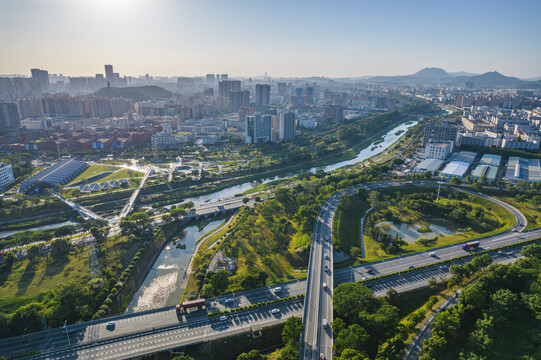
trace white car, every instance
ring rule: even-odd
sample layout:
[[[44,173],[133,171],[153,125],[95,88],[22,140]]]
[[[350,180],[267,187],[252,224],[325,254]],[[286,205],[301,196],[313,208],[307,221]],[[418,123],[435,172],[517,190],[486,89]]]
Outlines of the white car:
[[[280,313],[280,310],[276,308],[274,309],[272,309],[271,312],[272,314],[276,314]]]
[[[430,252],[429,255],[433,257],[437,256],[436,255],[435,252]]]
[[[234,301],[234,299],[233,298],[229,298],[225,300],[225,303],[233,303]]]
[[[274,293],[279,293],[283,290],[282,289],[281,287],[277,287],[273,289]]]
[[[446,269],[446,265],[440,265],[439,268],[442,269]]]
[[[222,321],[223,321],[227,320],[227,316],[223,315],[221,316],[220,316],[219,320]]]

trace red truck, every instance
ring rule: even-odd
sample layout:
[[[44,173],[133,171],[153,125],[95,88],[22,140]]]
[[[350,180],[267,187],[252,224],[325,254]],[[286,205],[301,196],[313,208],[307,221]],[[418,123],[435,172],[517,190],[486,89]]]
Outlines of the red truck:
[[[469,242],[461,246],[465,250],[471,250],[479,248],[480,242],[478,241],[472,241],[474,242]]]
[[[176,306],[176,311],[179,312],[182,310],[185,310],[193,308],[200,308],[205,306],[206,300],[204,299],[195,299],[197,300],[186,301],[181,304]]]

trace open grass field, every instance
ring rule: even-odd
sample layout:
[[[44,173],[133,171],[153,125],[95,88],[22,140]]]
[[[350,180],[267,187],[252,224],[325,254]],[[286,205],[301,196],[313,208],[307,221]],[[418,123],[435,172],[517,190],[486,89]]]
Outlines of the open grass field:
[[[135,254],[142,248],[142,244],[135,237],[131,236],[115,235],[117,236],[108,237],[107,240],[100,244],[99,260],[103,269],[107,268],[118,278],[130,262]]]
[[[111,181],[114,180],[118,180],[126,178],[127,179],[141,178],[144,174],[140,172],[134,170],[128,169],[121,169],[95,182]]]
[[[72,184],[81,181],[83,181],[93,176],[100,174],[104,172],[109,172],[118,170],[119,168],[115,166],[98,164],[93,164],[95,165],[92,165],[72,181],[69,183]]]
[[[89,264],[89,257],[88,248],[85,247],[75,248],[65,261],[47,261],[47,256],[37,257],[32,263],[27,259],[15,262],[11,271],[0,274],[0,299],[15,297],[24,297],[29,298],[34,297],[44,292],[54,289],[61,284],[70,281],[86,283],[91,278]]]

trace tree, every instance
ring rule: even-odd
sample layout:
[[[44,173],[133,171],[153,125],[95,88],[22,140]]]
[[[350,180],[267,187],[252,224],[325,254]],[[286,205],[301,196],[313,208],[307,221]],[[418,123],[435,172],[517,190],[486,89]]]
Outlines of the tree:
[[[370,191],[368,195],[368,200],[370,204],[371,207],[377,206],[380,202],[380,193],[377,191]]]
[[[201,290],[200,295],[203,298],[210,298],[214,296],[215,292],[214,286],[212,284],[208,283],[206,284],[204,284]]]
[[[345,349],[338,357],[334,357],[334,359],[339,360],[367,360],[370,359],[360,352],[360,351],[352,349]]]
[[[167,224],[171,223],[172,219],[173,219],[171,215],[169,214],[163,214],[162,217],[162,221],[166,224]]]
[[[267,357],[263,355],[257,350],[253,349],[255,350],[252,350],[248,353],[243,353],[238,356],[237,360],[265,360]]]
[[[304,326],[301,319],[296,317],[289,317],[284,325],[282,332],[282,339],[285,344],[289,344],[293,347],[298,347],[300,339],[300,335],[304,328]]]
[[[298,360],[299,358],[299,353],[298,346],[296,347],[292,347],[292,346],[288,344],[283,350],[281,350],[280,354],[277,360]]]
[[[386,299],[389,303],[393,303],[396,300],[398,296],[398,292],[394,289],[393,288],[389,288],[386,293]]]
[[[195,360],[194,358],[188,355],[180,355],[170,360]]]
[[[369,336],[367,332],[364,328],[357,324],[354,324],[343,330],[336,336],[334,346],[336,351],[340,353],[346,349],[352,349],[356,350],[360,352],[363,351],[364,345],[367,340],[368,340]]]
[[[432,290],[437,291],[438,289],[438,283],[435,277],[431,277],[429,281],[428,282],[429,286]]]
[[[455,185],[459,185],[461,182],[459,178],[455,177],[453,177],[450,181],[451,184]]]
[[[105,235],[105,231],[102,231],[104,230],[97,227],[93,227],[89,230],[96,241],[96,242],[100,243],[104,241],[105,241],[106,237]]]
[[[521,254],[525,257],[535,258],[536,259],[541,260],[541,246],[535,245],[537,244],[531,244],[533,245],[528,245],[526,246],[522,249]]]
[[[212,275],[210,279],[210,283],[213,285],[216,290],[220,291],[224,291],[227,287],[229,283],[229,279],[228,278],[229,274],[226,270],[221,270],[216,273]]]
[[[247,204],[250,200],[248,197],[244,197],[242,200],[243,204]]]
[[[30,246],[27,251],[27,256],[30,261],[33,261],[39,255],[40,251],[40,247],[37,245],[32,245],[34,246]]]
[[[51,255],[53,259],[57,260],[62,260],[66,258],[68,254],[71,249],[71,244],[68,240],[64,239],[55,239],[51,244]]]
[[[474,182],[472,185],[474,191],[479,192],[482,190],[482,184],[478,182]]]
[[[144,231],[150,228],[152,224],[151,218],[148,213],[144,212],[135,212],[130,216],[121,220],[120,227],[124,235],[136,234],[140,235]]]
[[[362,310],[373,311],[379,306],[379,300],[375,298],[372,291],[364,286],[360,283],[345,283],[339,285],[334,292],[333,303],[335,311],[340,318],[347,319],[356,318]]]

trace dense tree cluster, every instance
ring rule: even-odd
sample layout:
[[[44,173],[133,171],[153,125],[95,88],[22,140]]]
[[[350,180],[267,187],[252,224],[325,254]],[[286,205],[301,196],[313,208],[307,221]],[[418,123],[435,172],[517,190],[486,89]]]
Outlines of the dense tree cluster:
[[[541,280],[539,273],[541,266],[541,247],[533,244],[524,248],[522,254],[526,257],[511,265],[494,264],[489,267],[487,273],[474,283],[464,288],[459,296],[460,304],[445,310],[435,318],[431,337],[425,341],[420,359],[458,359],[464,360],[485,359],[501,359],[506,358],[537,359],[541,358],[541,343],[537,335],[541,330]]]
[[[332,324],[334,339],[334,349],[337,355],[335,358],[339,360],[352,359],[399,359],[405,347],[404,342],[408,335],[405,327],[399,324],[399,309],[389,304],[384,298],[375,297],[371,290],[365,287],[360,283],[348,283],[339,285],[334,291],[333,300],[334,311],[337,315]]]

